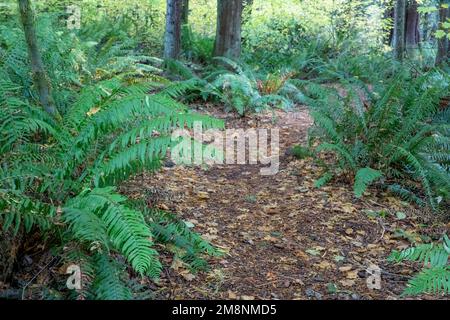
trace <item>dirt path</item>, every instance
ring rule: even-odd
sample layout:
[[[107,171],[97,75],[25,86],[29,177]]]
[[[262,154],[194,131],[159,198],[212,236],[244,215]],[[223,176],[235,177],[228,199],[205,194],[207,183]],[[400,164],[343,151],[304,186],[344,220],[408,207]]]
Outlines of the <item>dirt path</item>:
[[[388,264],[385,260],[393,248],[409,246],[407,238],[417,236],[419,220],[407,205],[389,195],[372,193],[360,200],[354,198],[350,185],[337,183],[319,190],[313,187],[313,183],[320,175],[319,168],[313,166],[311,159],[297,160],[284,156],[285,150],[293,145],[305,142],[311,121],[306,110],[298,110],[290,113],[277,112],[275,122],[271,113],[250,119],[227,119],[227,127],[244,128],[277,126],[280,130],[281,156],[281,170],[276,176],[263,176],[259,174],[260,166],[243,165],[217,166],[208,169],[181,167],[167,168],[153,176],[138,177],[126,187],[132,192],[138,192],[146,188],[156,189],[169,196],[158,200],[157,206],[176,213],[194,225],[194,229],[226,252],[226,256],[211,260],[211,271],[188,277],[168,267],[159,285],[160,298],[179,299],[376,299],[394,299],[398,297],[413,269]],[[370,290],[367,285],[367,268],[374,264],[381,268],[381,290]],[[383,210],[392,214],[386,218],[367,217],[369,212]],[[406,212],[407,219],[398,220],[394,214],[399,211]],[[225,114],[214,115],[225,118]]]

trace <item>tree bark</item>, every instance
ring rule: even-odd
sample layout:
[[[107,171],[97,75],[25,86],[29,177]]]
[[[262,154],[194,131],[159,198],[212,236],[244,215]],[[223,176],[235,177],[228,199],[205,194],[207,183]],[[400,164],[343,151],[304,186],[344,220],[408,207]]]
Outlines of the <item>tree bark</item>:
[[[443,63],[448,59],[450,58],[450,51],[449,41],[446,35],[445,37],[438,39],[438,49],[436,57],[436,65],[439,65]],[[445,4],[446,0],[441,0],[440,2],[439,19],[439,27],[441,27],[442,23],[446,22],[446,21],[450,14],[450,9],[442,7],[442,4]]]
[[[419,18],[418,7],[416,0],[410,0],[407,8],[406,17],[406,48],[409,53],[414,54],[414,52],[418,47],[420,40],[420,32],[419,28],[420,24]]]
[[[177,59],[180,53],[181,49],[181,23],[182,1],[178,0],[167,0],[166,19],[166,26],[164,40],[164,58],[169,59]]]
[[[243,5],[242,0],[218,0],[217,7],[217,27],[214,51],[214,56],[222,56],[236,59],[240,57],[241,51],[241,29]]]
[[[394,14],[394,45],[395,55],[396,59],[402,61],[404,57],[405,49],[405,27],[406,5],[406,0],[396,0]]]
[[[52,95],[52,90],[50,82],[44,66],[41,54],[39,50],[34,22],[34,14],[29,0],[18,0],[20,16],[25,36],[29,56],[31,63],[32,75],[34,84],[38,92],[40,102],[45,111],[57,119],[61,118],[55,104]]]

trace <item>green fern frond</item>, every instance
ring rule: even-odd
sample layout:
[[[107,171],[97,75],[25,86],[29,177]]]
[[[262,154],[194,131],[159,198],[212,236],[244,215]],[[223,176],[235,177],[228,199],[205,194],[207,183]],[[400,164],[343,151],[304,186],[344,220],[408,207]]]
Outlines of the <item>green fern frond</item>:
[[[311,115],[316,123],[324,130],[330,139],[334,142],[338,144],[342,144],[342,139],[341,137],[336,130],[333,120],[321,112],[319,111],[313,111],[312,110]]]
[[[164,158],[168,149],[172,142],[171,137],[165,136],[146,140],[133,145],[115,154],[109,155],[109,159],[105,159],[103,155],[96,162],[101,164],[93,169],[94,174],[93,179],[95,186],[106,185],[113,185],[129,177],[130,174],[135,174],[139,173],[140,168],[156,168],[158,161]]]
[[[418,204],[420,206],[424,206],[426,203],[416,195],[413,191],[406,188],[405,187],[398,184],[393,184],[395,185],[389,185],[388,184],[387,189],[394,194],[398,195],[401,199],[414,203]]]
[[[106,229],[108,238],[113,246],[126,257],[135,270],[141,274],[146,274],[152,277],[157,278],[160,272],[161,266],[157,258],[158,254],[155,250],[151,248],[153,244],[151,240],[152,235],[145,223],[142,214],[125,206],[124,202],[128,199],[116,193],[114,188],[108,186],[108,188],[88,190],[73,199],[71,199],[64,209],[64,215],[68,214],[71,215],[79,213],[86,210],[92,211],[102,222],[104,228],[100,227],[99,219],[86,219],[85,222],[94,222],[98,224],[98,229],[102,230]],[[90,239],[104,240],[105,235],[86,235],[87,230],[83,230],[73,229],[74,234],[81,234],[85,239]],[[76,224],[72,223],[71,228],[87,227],[80,221]],[[107,248],[108,243],[100,243]],[[72,217],[66,216],[66,220]]]
[[[358,170],[355,177],[354,189],[354,193],[357,198],[360,198],[366,190],[368,186],[374,182],[375,180],[379,179],[384,175],[380,171],[367,167],[368,168],[363,168]]]
[[[408,282],[407,288],[404,291],[403,296],[412,296],[421,294],[426,293],[438,295],[438,294],[449,295],[450,293],[450,267],[435,267],[433,268],[424,268],[421,272]]]
[[[320,188],[327,184],[329,182],[333,179],[333,174],[326,172],[321,178],[316,181],[315,181],[314,185],[316,188]]]
[[[444,244],[437,244],[432,243],[428,244],[424,244],[409,248],[404,250],[400,252],[394,251],[389,258],[390,261],[401,262],[405,260],[419,262],[423,263],[425,266],[438,267],[443,267],[447,265],[450,253],[445,249]]]
[[[398,263],[406,260],[416,262],[421,262],[424,266],[421,272],[413,277],[409,282],[403,294],[404,296],[413,295],[418,295],[423,293],[438,294],[442,294],[446,295],[450,294],[450,270],[448,262],[450,255],[450,240],[448,236],[444,235],[442,243],[435,243],[423,244],[400,251],[394,251],[388,258],[389,261]]]
[[[118,263],[108,256],[103,254],[97,254],[94,259],[96,275],[95,280],[92,284],[93,289],[91,290],[95,293],[95,297],[100,300],[129,300],[132,298],[132,294],[124,279],[126,276],[124,271],[124,267],[119,265]]]
[[[345,159],[350,166],[352,168],[356,168],[356,164],[351,154],[340,145],[336,144],[326,143],[321,143],[316,149],[317,152],[328,151],[336,152],[337,153]]]
[[[17,234],[21,226],[23,225],[27,233],[35,226],[37,226],[43,230],[48,230],[54,222],[53,219],[56,214],[56,209],[51,205],[29,197],[17,191],[5,190],[0,189],[0,223],[5,231],[13,227],[13,233]]]

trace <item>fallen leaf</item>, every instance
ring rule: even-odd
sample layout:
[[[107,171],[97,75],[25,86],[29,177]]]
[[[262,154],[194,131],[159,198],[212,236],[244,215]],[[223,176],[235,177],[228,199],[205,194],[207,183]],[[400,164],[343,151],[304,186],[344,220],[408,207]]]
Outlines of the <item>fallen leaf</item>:
[[[403,212],[399,212],[401,211],[397,212],[396,211],[396,216],[398,220],[402,220],[406,219],[406,214]]]
[[[334,255],[334,261],[337,262],[341,262],[345,260],[345,257],[340,255],[336,255],[335,257]]]
[[[202,200],[206,200],[210,198],[209,194],[207,192],[203,192],[201,192],[203,191],[197,192],[197,195],[198,199]]]
[[[353,280],[342,280],[338,282],[343,285],[345,287],[350,287],[355,285],[355,281]]]
[[[356,271],[351,271],[347,273],[346,277],[348,278],[346,279],[357,279],[358,277],[358,271],[354,270]]]
[[[181,273],[182,276],[185,280],[190,281],[194,280],[195,279],[195,275],[194,275],[190,273]]]
[[[318,267],[321,269],[328,269],[332,267],[332,264],[327,261],[323,261],[317,264],[314,265]]]
[[[352,270],[353,267],[350,265],[346,265],[348,266],[343,266],[339,268],[339,271],[343,272],[347,272],[351,270]]]
[[[320,255],[320,251],[313,249],[309,249],[305,251],[307,252],[305,253],[307,253],[311,255],[316,256]]]
[[[351,203],[346,203],[342,206],[341,210],[346,213],[352,213],[356,211],[356,210]]]

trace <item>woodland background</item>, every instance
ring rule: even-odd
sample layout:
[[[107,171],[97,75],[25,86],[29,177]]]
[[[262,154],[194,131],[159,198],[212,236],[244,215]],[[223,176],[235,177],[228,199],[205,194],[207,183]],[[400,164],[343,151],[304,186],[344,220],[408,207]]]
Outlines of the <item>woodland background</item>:
[[[450,12],[448,0],[252,0],[137,0],[121,1],[105,0],[55,1],[8,0],[0,2],[0,226],[0,296],[15,299],[175,299],[179,298],[276,299],[350,299],[447,298],[450,288],[448,221],[450,188],[450,81],[449,66]],[[192,128],[194,121],[201,121],[204,128],[270,127],[282,129],[282,170],[279,176],[262,179],[252,167],[207,168],[177,167],[166,157],[173,144],[171,133],[178,128]],[[366,284],[368,263],[380,266],[384,288],[370,292]],[[81,266],[83,286],[73,291],[66,287],[68,265]]]

